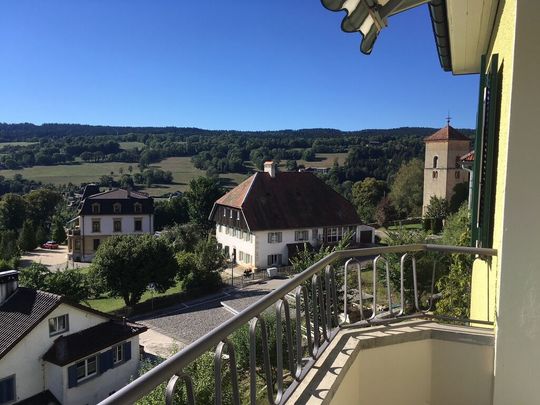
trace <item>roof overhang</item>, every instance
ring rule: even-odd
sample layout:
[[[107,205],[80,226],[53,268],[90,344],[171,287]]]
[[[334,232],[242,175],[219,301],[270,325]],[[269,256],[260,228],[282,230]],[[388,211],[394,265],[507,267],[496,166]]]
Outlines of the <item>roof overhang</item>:
[[[441,64],[444,70],[451,71],[455,74],[464,74],[479,73],[481,56],[487,52],[489,46],[492,29],[497,12],[498,0],[432,0],[430,4],[430,10],[437,47]]]

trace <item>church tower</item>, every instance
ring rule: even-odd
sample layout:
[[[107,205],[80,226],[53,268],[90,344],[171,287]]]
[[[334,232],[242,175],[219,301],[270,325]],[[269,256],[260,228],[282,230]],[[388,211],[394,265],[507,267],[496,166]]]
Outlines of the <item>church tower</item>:
[[[447,125],[432,135],[424,139],[425,147],[424,180],[423,205],[422,214],[424,215],[429,204],[431,196],[443,197],[450,201],[454,193],[454,188],[456,184],[469,181],[468,172],[462,169],[460,163],[460,157],[466,154],[470,151],[470,139],[452,127],[447,119]]]

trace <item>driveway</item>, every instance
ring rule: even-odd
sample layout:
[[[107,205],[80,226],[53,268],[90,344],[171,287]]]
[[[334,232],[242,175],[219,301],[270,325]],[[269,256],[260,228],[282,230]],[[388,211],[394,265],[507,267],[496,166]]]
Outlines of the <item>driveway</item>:
[[[67,258],[67,246],[61,244],[58,249],[44,249],[40,247],[31,252],[28,252],[21,256],[21,267],[25,267],[29,265],[33,262],[40,263],[47,266],[52,271],[62,270],[67,267],[72,268],[77,268],[89,266],[89,263],[83,263],[68,261]]]
[[[189,302],[180,307],[155,313],[141,317],[133,318],[133,320],[143,324],[159,333],[167,336],[186,345],[194,341],[214,329],[221,324],[234,316],[231,311],[223,307],[221,302],[236,311],[241,311],[287,281],[288,280],[272,279],[258,284],[254,284],[243,289],[237,289],[231,288],[218,294]]]

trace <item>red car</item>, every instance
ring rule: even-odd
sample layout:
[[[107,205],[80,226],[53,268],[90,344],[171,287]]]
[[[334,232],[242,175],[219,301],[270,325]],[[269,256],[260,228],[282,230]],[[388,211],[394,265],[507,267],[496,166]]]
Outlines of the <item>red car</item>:
[[[42,244],[42,248],[47,249],[58,249],[59,247],[58,243],[57,243],[54,241],[47,241],[46,243]]]

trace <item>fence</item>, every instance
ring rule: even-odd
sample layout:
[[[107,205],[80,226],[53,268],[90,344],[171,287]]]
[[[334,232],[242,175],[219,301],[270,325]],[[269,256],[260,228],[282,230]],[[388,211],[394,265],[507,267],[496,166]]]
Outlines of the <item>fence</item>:
[[[131,403],[142,397],[167,379],[166,403],[172,404],[177,390],[182,383],[188,404],[195,404],[193,380],[185,371],[190,363],[209,351],[214,352],[215,394],[215,404],[222,404],[222,368],[225,361],[228,365],[233,403],[240,404],[239,375],[249,375],[249,400],[251,404],[257,404],[257,363],[262,366],[266,400],[271,404],[284,404],[342,327],[351,323],[351,309],[355,306],[360,309],[359,319],[353,324],[361,327],[398,322],[407,319],[419,318],[442,319],[467,323],[491,323],[483,320],[475,320],[435,314],[431,311],[434,306],[436,265],[428,274],[418,274],[416,263],[418,257],[432,255],[435,264],[441,261],[440,255],[453,254],[496,256],[497,250],[421,244],[358,249],[333,252],[198,340],[105,400],[101,404],[122,404]],[[249,324],[249,370],[238,370],[234,346],[228,338],[245,324]],[[271,364],[272,357],[269,349],[268,330],[263,312],[272,307],[276,317],[275,330],[275,364]],[[364,281],[359,263],[366,260],[372,260],[372,294],[364,295]],[[350,282],[357,275],[358,298],[349,299]],[[420,277],[432,280],[427,284],[427,291],[421,291]],[[389,270],[392,265],[397,270],[397,281],[393,283],[391,279],[396,275]],[[343,266],[343,274],[336,275],[335,268]],[[292,304],[287,296],[294,296]],[[426,304],[421,301],[427,296]]]

